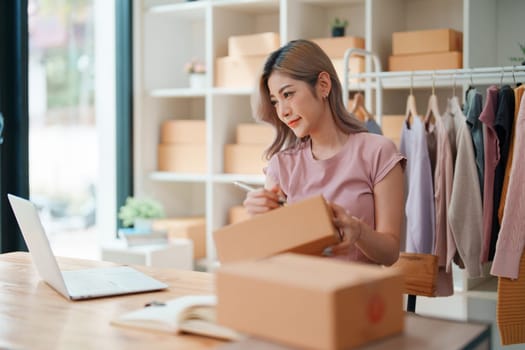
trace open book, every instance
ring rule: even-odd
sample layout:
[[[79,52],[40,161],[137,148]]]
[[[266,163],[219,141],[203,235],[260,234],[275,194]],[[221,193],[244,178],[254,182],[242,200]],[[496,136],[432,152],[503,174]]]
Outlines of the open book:
[[[150,305],[138,310],[133,311],[120,316],[116,319],[111,321],[112,325],[122,326],[173,333],[179,333],[184,332],[197,334],[217,338],[229,340],[238,340],[244,338],[241,334],[229,328],[216,324],[215,307],[217,300],[215,295],[190,295],[173,299],[164,303],[154,302]]]

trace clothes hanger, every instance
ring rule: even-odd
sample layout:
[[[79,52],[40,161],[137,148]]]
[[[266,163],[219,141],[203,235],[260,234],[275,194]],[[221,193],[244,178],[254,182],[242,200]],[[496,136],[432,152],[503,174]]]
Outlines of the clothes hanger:
[[[457,88],[456,79],[456,72],[454,72],[453,75],[453,81],[452,96],[448,103],[449,111],[453,114],[454,114],[461,109],[458,98],[456,95],[456,86]]]
[[[351,110],[352,113],[361,118],[362,118],[363,123],[364,122],[375,119],[373,115],[369,113],[364,105],[364,98],[363,94],[359,91],[357,91],[353,99],[353,106]]]
[[[418,116],[415,98],[413,94],[413,72],[411,72],[410,79],[410,90],[408,98],[407,97],[406,108],[405,121],[408,128],[410,128],[412,121],[413,118]]]
[[[364,97],[362,93],[361,94],[360,84],[360,80],[358,76],[357,83],[357,91],[354,95],[353,100],[353,105],[351,111],[351,112],[364,122],[368,121],[369,120],[374,120],[374,116],[370,113],[367,110],[364,103]]]
[[[513,64],[512,69],[512,74],[515,86],[518,87],[522,85],[522,83],[521,82],[517,82],[516,80],[515,73],[515,67]]]
[[[435,93],[435,74],[433,71],[432,76],[432,92],[429,99],[427,108],[427,112],[424,119],[425,123],[426,126],[435,124],[435,119],[439,117],[440,115],[438,104],[437,97]]]

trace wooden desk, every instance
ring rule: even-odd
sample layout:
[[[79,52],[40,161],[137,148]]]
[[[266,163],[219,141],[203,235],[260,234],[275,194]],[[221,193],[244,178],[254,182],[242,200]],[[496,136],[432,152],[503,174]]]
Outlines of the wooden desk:
[[[208,338],[192,335],[174,335],[137,330],[112,326],[109,322],[119,315],[136,309],[153,300],[163,301],[187,294],[206,294],[213,293],[213,275],[206,273],[168,269],[138,267],[136,268],[170,285],[167,291],[131,295],[72,302],[67,300],[39,279],[28,253],[17,252],[0,255],[0,349],[144,349],[151,350],[174,349],[185,349],[194,350],[216,348],[236,350],[289,350],[290,348],[253,339],[249,339],[238,343],[228,343]],[[405,332],[401,335],[387,338],[359,349],[374,350],[402,349],[406,350],[425,349],[461,349],[478,350],[490,348],[490,330],[488,325],[441,320],[407,314]],[[59,264],[62,270],[113,265],[113,263],[89,261],[76,259],[58,258]]]
[[[109,321],[117,316],[136,309],[153,300],[163,301],[187,294],[209,294],[213,292],[213,275],[206,273],[168,269],[136,267],[140,270],[170,286],[168,290],[164,291],[73,302],[66,299],[40,280],[28,253],[18,252],[0,255],[0,349],[146,349],[151,350],[172,349],[211,349],[224,342],[208,338],[191,335],[174,335],[136,330],[112,326]],[[58,258],[59,264],[62,270],[102,266],[112,266],[112,263],[63,258]]]

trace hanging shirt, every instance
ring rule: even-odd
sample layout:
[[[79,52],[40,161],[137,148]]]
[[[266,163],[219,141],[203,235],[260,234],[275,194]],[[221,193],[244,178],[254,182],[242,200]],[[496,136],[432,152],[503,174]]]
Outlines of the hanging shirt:
[[[484,181],[483,179],[484,163],[483,128],[483,124],[480,122],[479,117],[483,107],[481,94],[474,88],[468,91],[467,96],[464,114],[465,114],[474,147],[474,152],[475,160],[480,187],[480,192],[483,193],[483,187]]]
[[[507,192],[509,176],[511,171],[512,162],[514,149],[514,145],[515,133],[514,131],[520,104],[523,94],[525,90],[525,86],[520,86],[514,89],[515,101],[514,116],[511,134],[511,137],[508,157],[505,170],[505,174],[500,202],[498,210],[498,217],[500,224],[502,221],[503,214],[504,212],[505,200]]]
[[[454,175],[454,168],[456,163],[457,149],[457,136],[458,130],[463,127],[466,122],[466,119],[459,104],[458,98],[455,96],[448,100],[446,112],[442,116],[443,124],[447,132],[450,147],[452,163],[452,178]],[[450,224],[448,224],[447,235],[447,257],[446,272],[452,272],[452,261],[454,261],[462,268],[464,268],[464,264],[457,252],[456,244],[450,228]],[[448,200],[448,206],[450,206],[451,197]],[[447,208],[447,221],[448,219],[448,207]],[[452,180],[452,186],[453,184],[453,178]]]
[[[515,141],[515,148],[522,151],[514,153],[512,168],[509,180],[509,185],[504,214],[495,251],[494,261],[492,265],[491,274],[515,279],[518,275],[520,258],[523,254],[525,245],[525,192],[523,189],[523,179],[525,179],[525,149],[525,99],[522,98],[515,130],[516,134]]]
[[[494,254],[500,228],[500,224],[498,216],[498,212],[505,174],[506,163],[508,158],[514,116],[515,100],[514,93],[510,86],[506,85],[499,90],[498,97],[498,107],[494,124],[499,143],[499,147],[500,155],[498,164],[495,171],[494,192],[494,200],[492,226],[491,239],[490,243],[488,260],[492,261]]]
[[[378,124],[374,119],[367,119],[365,123],[365,125],[367,129],[370,133],[378,134],[379,135],[383,135],[381,128]]]
[[[457,132],[457,154],[455,166],[451,199],[448,211],[448,217],[451,231],[459,254],[465,266],[469,277],[481,277],[481,271],[480,256],[481,250],[482,228],[482,208],[480,188],[471,135],[469,131],[469,128],[465,122]]]
[[[293,203],[320,194],[326,199],[343,207],[353,216],[360,218],[375,230],[374,188],[399,162],[404,166],[405,158],[401,155],[392,141],[385,137],[365,132],[350,134],[344,146],[338,153],[329,159],[319,160],[315,159],[312,154],[310,141],[304,142],[292,149],[280,151],[271,158],[265,171],[266,175],[274,182],[279,185],[287,197],[287,203]],[[372,262],[353,244],[349,249],[347,255],[335,257],[344,260],[367,262]]]
[[[483,227],[482,250],[479,262],[484,263],[488,261],[489,251],[492,229],[492,223],[494,199],[494,186],[495,170],[499,160],[499,146],[496,132],[493,126],[497,110],[498,96],[498,88],[495,86],[491,86],[487,89],[486,96],[486,102],[479,119],[485,125],[484,132],[484,160],[485,158],[483,193]]]
[[[451,234],[448,223],[447,212],[450,200],[452,190],[453,170],[452,155],[448,138],[448,133],[441,116],[434,114],[434,123],[429,123],[427,134],[433,134],[435,141],[435,167],[433,171],[434,177],[434,186],[435,220],[435,238],[433,254],[438,255],[438,273],[437,296],[448,296],[453,294],[452,270],[446,273],[448,244],[447,239]]]
[[[407,197],[405,206],[406,220],[406,252],[431,254],[434,248],[433,245],[435,238],[435,215],[432,178],[430,161],[429,157],[424,125],[419,117],[413,116],[410,128],[405,122],[403,125],[400,144],[400,152],[407,157],[407,167],[405,174],[407,189]]]

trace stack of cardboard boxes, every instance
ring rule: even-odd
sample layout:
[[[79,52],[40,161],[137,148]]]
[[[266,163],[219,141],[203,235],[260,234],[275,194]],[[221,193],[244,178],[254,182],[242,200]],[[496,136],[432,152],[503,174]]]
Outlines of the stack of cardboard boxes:
[[[204,120],[169,120],[162,123],[161,127],[160,142],[158,149],[158,171],[197,173],[205,173],[207,169],[206,162],[207,162],[206,153],[206,124]]]
[[[242,123],[237,125],[236,132],[236,144],[225,144],[224,155],[224,173],[251,174],[262,174],[262,169],[266,166],[267,162],[264,158],[264,152],[274,139],[274,132],[272,127],[264,124],[248,123]]]
[[[389,57],[389,67],[390,71],[435,70],[442,69],[457,69],[462,68],[462,33],[451,29],[436,29],[434,30],[427,30],[403,32],[396,32],[392,34],[392,56]]]
[[[268,55],[279,48],[280,44],[280,37],[278,33],[267,32],[249,35],[234,36],[228,37],[228,56],[216,58],[216,76],[215,83],[216,87],[233,88],[251,87],[255,86],[257,78],[262,71],[264,63]]]

